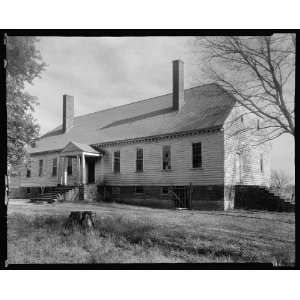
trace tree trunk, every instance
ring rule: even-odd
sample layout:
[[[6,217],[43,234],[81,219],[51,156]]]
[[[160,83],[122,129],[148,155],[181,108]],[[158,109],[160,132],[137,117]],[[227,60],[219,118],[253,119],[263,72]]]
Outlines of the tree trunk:
[[[94,228],[94,219],[96,214],[94,212],[90,211],[72,211],[64,225],[64,229],[65,233],[69,233],[71,231],[78,230],[86,232],[91,232]]]

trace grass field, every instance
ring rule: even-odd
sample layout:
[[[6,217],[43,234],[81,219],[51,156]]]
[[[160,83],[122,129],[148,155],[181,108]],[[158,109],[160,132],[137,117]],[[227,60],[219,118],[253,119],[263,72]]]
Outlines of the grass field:
[[[291,213],[281,213],[237,210],[229,212],[195,211],[181,211],[157,209],[116,204],[87,204],[59,203],[53,205],[47,204],[30,204],[23,200],[10,201],[8,213],[8,264],[21,263],[178,263],[227,262],[260,262],[271,263],[277,266],[290,266],[294,264],[295,258],[295,215]],[[64,233],[63,226],[71,210],[92,210],[96,212],[96,221],[94,233],[85,234],[78,231],[68,234]]]

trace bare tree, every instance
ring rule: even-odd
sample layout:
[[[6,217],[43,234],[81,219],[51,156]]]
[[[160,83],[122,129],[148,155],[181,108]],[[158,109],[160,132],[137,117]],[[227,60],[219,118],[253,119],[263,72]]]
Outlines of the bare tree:
[[[280,171],[276,170],[272,170],[271,173],[271,185],[270,183],[271,188],[278,192],[283,192],[283,189],[288,186],[291,182],[291,178],[285,172],[281,170]]]
[[[294,91],[295,87],[295,66],[296,34],[278,34],[270,36],[244,37],[233,36],[219,37],[196,37],[196,41],[195,45],[199,51],[203,51],[204,58],[201,62],[204,67],[205,74],[209,79],[214,81],[234,95],[242,109],[239,117],[249,114],[256,117],[260,123],[255,123],[242,130],[255,131],[258,142],[261,143],[272,140],[283,134],[291,134],[294,138],[295,134],[294,105],[295,97]]]

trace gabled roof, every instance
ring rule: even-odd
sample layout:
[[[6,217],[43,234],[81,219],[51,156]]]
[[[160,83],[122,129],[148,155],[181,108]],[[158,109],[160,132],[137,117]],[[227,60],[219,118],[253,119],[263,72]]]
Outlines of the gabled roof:
[[[99,154],[99,152],[90,146],[85,144],[83,144],[76,142],[71,141],[66,145],[62,151],[62,153],[75,152],[83,152],[88,153]]]
[[[133,103],[80,116],[74,118],[74,125],[67,133],[62,133],[62,124],[40,138],[35,147],[30,149],[30,153],[34,153],[46,151],[60,150],[64,148],[69,141],[89,145],[150,136],[159,135],[192,130],[210,128],[223,125],[235,102],[234,98],[227,93],[220,87],[216,84],[208,84],[184,90],[185,105],[178,111],[172,110],[172,93],[149,99],[136,102]]]

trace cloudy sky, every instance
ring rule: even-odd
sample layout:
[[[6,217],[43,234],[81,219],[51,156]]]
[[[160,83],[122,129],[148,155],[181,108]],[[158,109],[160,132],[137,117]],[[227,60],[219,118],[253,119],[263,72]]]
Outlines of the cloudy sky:
[[[61,123],[62,117],[62,95],[67,94],[75,96],[75,115],[81,115],[108,108],[145,99],[167,93],[172,92],[172,68],[171,61],[178,58],[183,60],[185,64],[185,89],[206,82],[205,74],[199,72],[199,65],[195,63],[195,54],[192,54],[190,46],[192,42],[192,37],[104,37],[100,38],[88,37],[41,37],[38,46],[44,60],[48,65],[41,78],[35,80],[33,85],[27,87],[28,92],[38,97],[40,103],[34,114],[40,125],[42,134],[52,129]],[[294,146],[293,141],[289,136],[284,136],[273,143],[272,157],[272,168],[284,170],[294,177]]]

